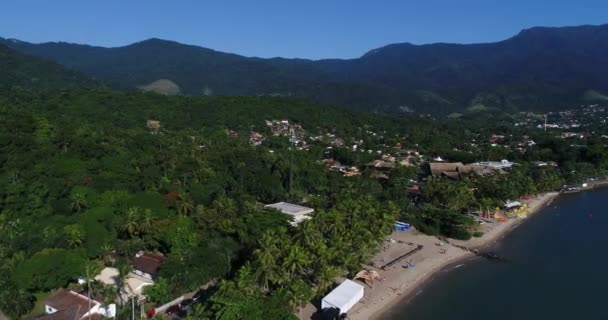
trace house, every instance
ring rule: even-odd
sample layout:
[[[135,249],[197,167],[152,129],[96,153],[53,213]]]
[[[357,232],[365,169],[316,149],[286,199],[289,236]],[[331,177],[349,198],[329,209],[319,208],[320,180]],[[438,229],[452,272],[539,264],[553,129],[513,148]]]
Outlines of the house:
[[[134,297],[143,297],[143,291],[145,287],[154,284],[153,280],[137,275],[131,271],[124,280],[125,281],[124,286],[121,287],[120,298],[124,301]],[[97,275],[96,275],[94,279],[106,285],[114,287],[118,289],[120,285],[120,274],[117,268],[106,267]]]
[[[563,132],[561,135],[561,137],[565,139],[570,138],[575,138],[575,137],[583,139],[584,135],[580,133],[570,132]]]
[[[160,129],[161,125],[159,120],[148,119],[146,123],[147,128],[151,130],[153,134],[157,134]]]
[[[150,280],[154,279],[157,272],[160,267],[166,259],[164,256],[156,254],[142,253],[138,253],[133,261],[133,266],[135,274]]]
[[[378,170],[385,171],[389,171],[395,168],[395,166],[394,162],[382,160],[375,160],[371,162],[366,165],[370,168],[372,168]]]
[[[59,289],[48,298],[45,302],[45,311],[46,315],[37,318],[43,320],[59,320],[100,319],[103,317],[115,317],[116,313],[116,305],[111,305],[107,308],[103,307],[102,303],[70,290],[64,289]]]
[[[491,161],[481,162],[474,163],[474,165],[489,167],[495,169],[506,169],[510,168],[514,165],[517,164],[506,160],[502,160],[499,162],[495,161]]]
[[[293,217],[293,221],[291,223],[294,227],[303,221],[311,218],[310,214],[314,212],[314,209],[284,202],[279,202],[274,204],[265,205],[264,208],[275,209],[285,214],[287,214]]]
[[[448,173],[457,173],[459,168],[463,167],[465,165],[464,164],[460,162],[452,163],[442,163],[433,162],[428,165],[430,165],[430,169],[431,175],[435,177],[445,176],[449,176],[452,174],[445,174]]]
[[[489,139],[489,142],[494,143],[499,143],[504,141],[505,140],[505,136],[503,135],[497,135],[493,134]]]
[[[430,163],[430,167],[431,175],[435,177],[439,177],[444,176],[454,180],[460,180],[466,177],[473,175],[488,175],[494,173],[494,168],[487,166],[477,164],[473,164],[465,165],[459,161],[455,163]]]

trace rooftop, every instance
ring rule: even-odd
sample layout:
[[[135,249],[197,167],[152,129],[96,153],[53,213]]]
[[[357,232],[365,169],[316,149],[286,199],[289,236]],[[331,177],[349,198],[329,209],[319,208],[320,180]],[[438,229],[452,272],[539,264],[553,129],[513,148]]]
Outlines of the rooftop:
[[[51,314],[46,314],[35,319],[39,320],[68,320],[81,319],[86,313],[86,308],[83,308],[77,305],[72,307],[57,311]],[[84,318],[87,320],[101,320],[102,316],[96,313],[91,315]]]
[[[150,274],[155,274],[158,270],[160,266],[166,259],[163,255],[152,254],[145,253],[136,257],[133,261],[133,267],[137,270]]]
[[[109,267],[105,267],[100,273],[100,274],[96,275],[94,279],[104,284],[113,286],[116,285],[117,280],[120,275],[118,269]]]
[[[58,310],[64,309],[75,305],[79,305],[84,308],[88,308],[89,302],[88,298],[73,291],[64,289],[60,289],[51,296],[46,300],[46,304],[51,307]],[[94,300],[90,300],[94,304],[101,304]]]
[[[303,215],[308,214],[314,212],[314,209],[302,206],[284,202],[278,202],[278,203],[266,205],[263,207],[267,208],[271,208],[276,209],[286,214],[293,215]]]

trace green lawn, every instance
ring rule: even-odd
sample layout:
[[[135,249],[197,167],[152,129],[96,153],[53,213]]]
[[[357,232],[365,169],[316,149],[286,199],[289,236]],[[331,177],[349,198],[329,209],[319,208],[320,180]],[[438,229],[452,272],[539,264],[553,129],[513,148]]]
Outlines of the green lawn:
[[[38,292],[34,294],[36,301],[33,309],[30,314],[32,316],[37,316],[41,315],[45,313],[45,302],[48,297],[50,294],[50,292]]]

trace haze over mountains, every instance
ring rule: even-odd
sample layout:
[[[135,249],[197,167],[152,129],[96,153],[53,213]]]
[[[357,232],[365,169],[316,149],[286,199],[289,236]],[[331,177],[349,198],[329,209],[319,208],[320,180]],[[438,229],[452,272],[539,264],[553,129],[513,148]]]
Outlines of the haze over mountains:
[[[14,40],[0,39],[1,43],[23,53],[48,59],[97,79],[111,83],[121,88],[139,88],[172,94],[179,93],[191,95],[273,95],[303,97],[355,108],[384,111],[413,110],[420,112],[456,112],[468,109],[500,108],[504,110],[557,109],[584,102],[608,99],[600,93],[608,91],[608,25],[553,28],[538,27],[525,30],[511,38],[500,42],[480,44],[444,44],[415,45],[407,43],[393,44],[369,51],[357,59],[338,59],[316,60],[272,58],[268,59],[247,57],[160,39],[151,39],[122,47],[108,48],[58,42],[35,44]]]

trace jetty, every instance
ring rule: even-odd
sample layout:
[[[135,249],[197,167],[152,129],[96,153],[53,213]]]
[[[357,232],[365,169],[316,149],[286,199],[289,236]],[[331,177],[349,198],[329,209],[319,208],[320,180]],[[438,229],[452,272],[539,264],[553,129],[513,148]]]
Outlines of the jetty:
[[[417,247],[398,257],[388,262],[380,267],[381,270],[385,270],[386,268],[390,267],[395,264],[404,259],[423,249],[424,246],[422,245],[417,245]]]
[[[502,262],[506,262],[509,261],[505,258],[500,256],[493,252],[490,252],[480,251],[476,249],[470,248],[466,246],[460,245],[450,242],[447,238],[443,237],[438,237],[438,239],[452,246],[471,253],[477,256],[490,260]]]

